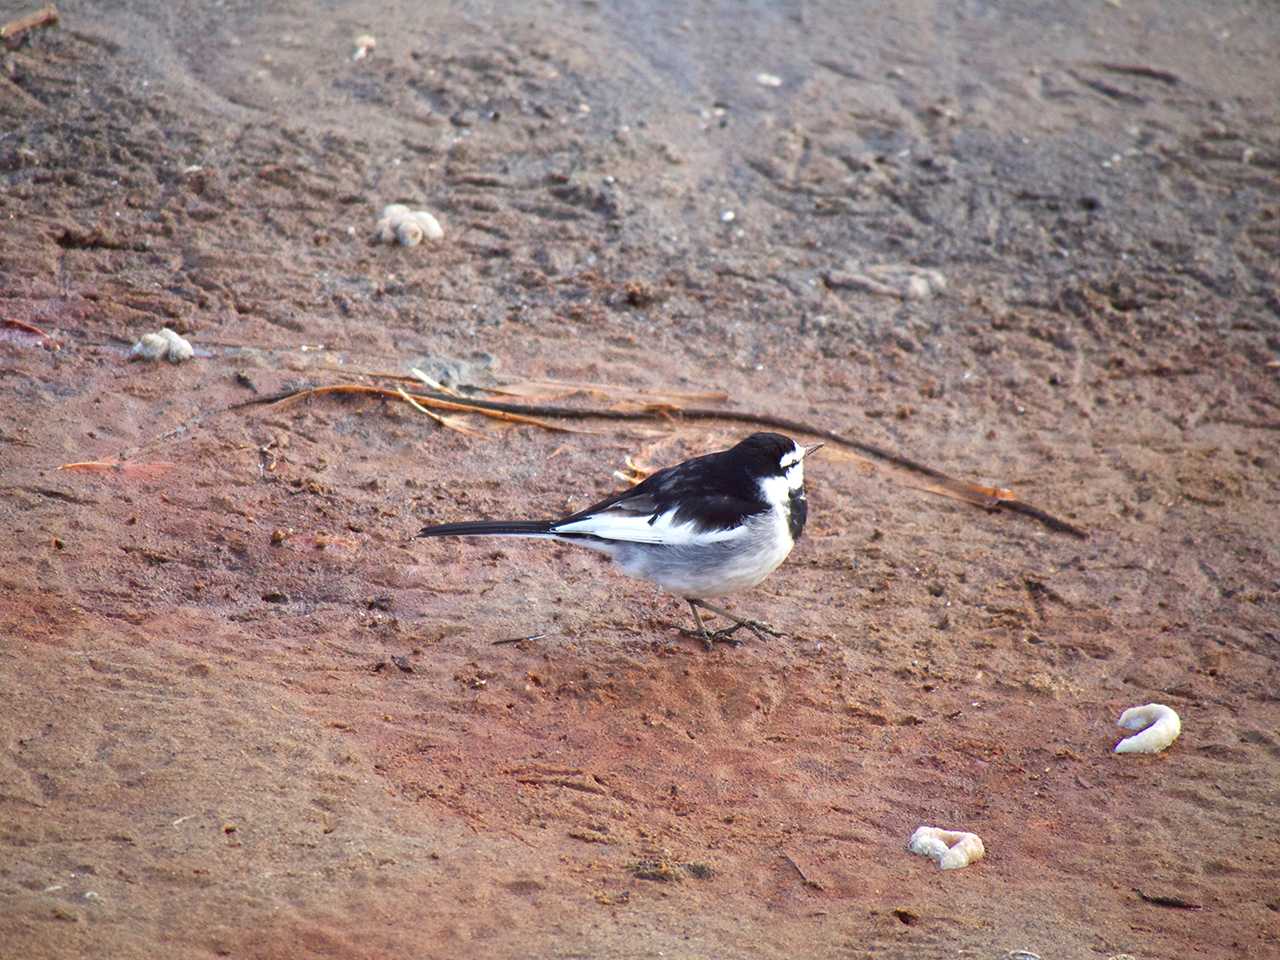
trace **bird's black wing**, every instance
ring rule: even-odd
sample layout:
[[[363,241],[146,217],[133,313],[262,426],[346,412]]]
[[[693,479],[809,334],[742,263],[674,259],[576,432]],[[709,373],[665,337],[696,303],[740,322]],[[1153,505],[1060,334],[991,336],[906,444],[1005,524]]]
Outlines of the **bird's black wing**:
[[[656,472],[641,483],[556,522],[551,528],[555,533],[654,543],[686,540],[697,535],[727,535],[740,528],[747,518],[769,508],[763,501],[742,494],[750,489],[737,482],[737,477],[726,477],[720,467],[722,454],[709,454]]]

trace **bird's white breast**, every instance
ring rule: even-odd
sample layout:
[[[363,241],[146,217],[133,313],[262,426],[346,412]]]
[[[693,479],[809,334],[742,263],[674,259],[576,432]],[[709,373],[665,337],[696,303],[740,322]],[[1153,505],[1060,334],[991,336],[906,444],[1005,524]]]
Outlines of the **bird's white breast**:
[[[780,507],[786,510],[793,492],[800,490],[804,485],[803,461],[797,461],[786,468],[783,474],[761,478],[758,482],[762,497],[773,507]]]
[[[721,595],[753,587],[762,581],[786,559],[794,546],[794,541],[790,533],[787,507],[775,507],[766,513],[755,515],[744,525],[748,533],[736,544],[732,555],[727,557],[717,572],[719,581],[718,589],[707,591],[709,595]]]

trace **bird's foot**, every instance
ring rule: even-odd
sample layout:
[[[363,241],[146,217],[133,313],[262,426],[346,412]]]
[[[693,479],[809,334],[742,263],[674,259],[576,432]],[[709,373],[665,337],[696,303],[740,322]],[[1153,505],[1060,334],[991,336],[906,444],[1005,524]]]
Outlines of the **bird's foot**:
[[[743,624],[736,624],[730,627],[712,631],[706,629],[698,630],[679,628],[681,634],[688,637],[701,640],[708,652],[712,651],[717,643],[722,643],[735,648],[742,646],[744,641],[732,636]]]
[[[726,628],[723,632],[731,633],[743,627],[748,629],[761,641],[765,641],[770,638],[778,638],[783,637],[784,633],[761,621],[748,619],[737,621],[732,627]]]
[[[704,601],[688,599],[688,601],[698,627],[698,631],[683,631],[690,635],[700,637],[709,652],[718,641],[737,647],[743,642],[733,636],[736,632],[745,627],[753,633],[762,643],[772,637],[781,637],[785,635],[767,624],[757,620],[739,618],[725,610],[708,604]],[[714,631],[708,631],[699,612],[699,608],[705,609],[714,614],[730,621],[731,625]]]

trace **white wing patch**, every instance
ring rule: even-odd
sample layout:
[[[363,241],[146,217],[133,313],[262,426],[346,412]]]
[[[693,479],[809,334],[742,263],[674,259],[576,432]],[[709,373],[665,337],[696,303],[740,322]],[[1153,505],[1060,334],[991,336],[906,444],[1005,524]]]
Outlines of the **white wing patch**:
[[[552,528],[552,533],[570,533],[592,535],[608,540],[669,545],[721,542],[743,536],[746,531],[744,526],[715,530],[699,530],[692,522],[673,523],[674,509],[655,516],[606,510],[572,522],[558,525]]]

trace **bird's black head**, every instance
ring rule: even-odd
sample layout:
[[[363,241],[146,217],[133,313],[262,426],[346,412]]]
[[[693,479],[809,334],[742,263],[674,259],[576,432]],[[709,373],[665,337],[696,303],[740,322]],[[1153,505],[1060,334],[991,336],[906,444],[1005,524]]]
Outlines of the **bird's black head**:
[[[761,432],[749,436],[725,453],[726,457],[733,460],[740,469],[756,478],[788,476],[792,481],[789,486],[803,487],[803,469],[801,465],[804,458],[821,444],[806,449],[791,438],[776,433]]]
[[[804,489],[803,459],[822,444],[806,448],[788,437],[779,434],[762,432],[749,436],[725,454],[745,474],[755,480],[761,496],[773,506],[786,506],[792,538],[798,540],[808,515]]]
[[[755,478],[783,475],[788,467],[800,461],[804,455],[804,448],[788,437],[777,433],[761,432],[750,435],[726,452],[726,458],[733,460],[740,469]]]

